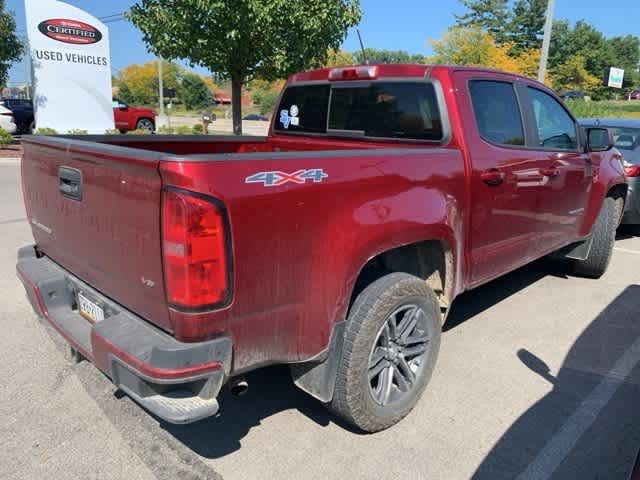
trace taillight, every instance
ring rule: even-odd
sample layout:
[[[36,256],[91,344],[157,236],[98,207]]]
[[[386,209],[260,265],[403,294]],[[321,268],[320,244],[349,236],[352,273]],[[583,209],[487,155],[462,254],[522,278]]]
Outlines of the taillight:
[[[231,259],[229,258],[226,214],[222,205],[213,199],[178,190],[168,189],[163,192],[163,250],[165,285],[169,304],[179,309],[190,310],[201,310],[224,306],[231,298]]]
[[[335,68],[329,71],[329,80],[332,81],[360,80],[373,79],[377,78],[378,74],[378,70],[377,66],[360,66],[358,67]]]
[[[640,165],[636,165],[629,163],[625,161],[624,164],[625,175],[628,177],[640,177]]]

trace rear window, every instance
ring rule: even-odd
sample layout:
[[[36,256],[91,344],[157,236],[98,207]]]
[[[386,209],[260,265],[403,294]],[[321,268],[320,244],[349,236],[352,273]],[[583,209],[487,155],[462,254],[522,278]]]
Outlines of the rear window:
[[[289,87],[284,93],[280,105],[280,109],[276,114],[276,130],[284,132],[309,133],[326,133],[327,121],[327,109],[329,101],[330,91],[330,85],[324,83],[323,85],[301,86],[297,86]]]
[[[314,86],[291,87],[284,93],[275,129],[280,132],[321,133],[343,133],[381,138],[438,141],[443,140],[443,127],[434,86],[429,83],[419,82],[377,82],[350,86],[346,84]]]

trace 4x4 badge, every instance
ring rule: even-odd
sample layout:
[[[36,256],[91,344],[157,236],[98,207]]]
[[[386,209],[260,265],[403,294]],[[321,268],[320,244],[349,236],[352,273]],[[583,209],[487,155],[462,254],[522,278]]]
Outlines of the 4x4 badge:
[[[271,187],[280,186],[289,183],[304,184],[311,180],[314,183],[320,183],[329,176],[321,169],[310,169],[308,170],[300,170],[290,173],[275,171],[257,173],[246,178],[244,183],[261,183],[267,187]]]

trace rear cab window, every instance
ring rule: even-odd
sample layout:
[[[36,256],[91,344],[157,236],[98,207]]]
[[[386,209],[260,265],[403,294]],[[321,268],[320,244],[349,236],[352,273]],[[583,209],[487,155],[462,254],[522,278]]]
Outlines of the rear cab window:
[[[433,84],[425,81],[374,81],[364,82],[306,85],[292,85],[285,90],[275,120],[274,130],[279,133],[317,134],[385,139],[439,142],[444,138],[443,123],[437,95]]]
[[[513,83],[495,80],[470,80],[469,85],[469,90],[472,102],[476,122],[481,138],[490,143],[502,146],[508,146],[512,147],[525,146],[525,137],[521,112]]]

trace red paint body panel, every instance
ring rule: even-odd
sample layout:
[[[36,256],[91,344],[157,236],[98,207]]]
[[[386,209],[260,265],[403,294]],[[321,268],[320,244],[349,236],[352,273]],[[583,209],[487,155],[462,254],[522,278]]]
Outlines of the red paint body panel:
[[[113,108],[114,115],[115,129],[125,132],[136,130],[138,122],[143,119],[151,120],[155,124],[156,112],[149,108],[130,106],[124,109],[118,108]]]
[[[487,70],[444,67],[380,65],[377,78],[431,78],[439,84],[448,125],[446,141],[439,145],[411,142],[334,138],[270,133],[269,137],[183,139],[174,137],[138,138],[100,138],[98,143],[59,139],[26,140],[23,174],[30,219],[51,226],[56,233],[49,236],[34,225],[34,234],[40,250],[110,297],[184,341],[198,341],[224,335],[233,339],[233,373],[272,363],[305,361],[326,350],[334,323],[345,319],[355,280],[368,260],[386,250],[426,240],[440,240],[452,259],[450,298],[588,235],[608,189],[625,182],[617,151],[592,154],[498,147],[480,139],[466,85],[469,78],[497,79],[527,84],[531,81]],[[167,307],[162,279],[160,224],[160,192],[168,186],[217,198],[227,208],[232,249],[233,296],[229,305],[215,312],[185,313]],[[59,198],[56,174],[59,164],[81,169],[88,187],[82,208]],[[245,180],[258,172],[279,171],[290,174],[305,169],[322,169],[328,176],[320,183],[287,183],[273,188]],[[330,68],[293,76],[289,82],[327,81]],[[505,182],[493,187],[482,181],[482,173],[495,168]],[[140,278],[161,279],[151,288],[145,287]]]

